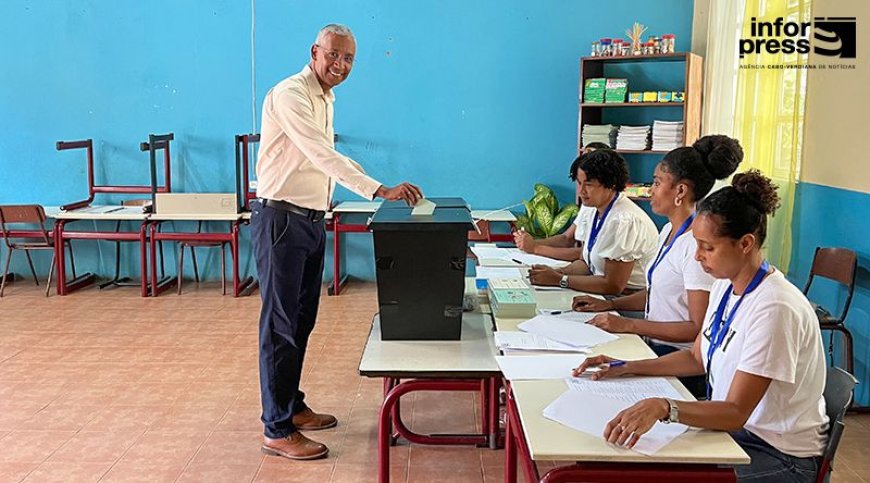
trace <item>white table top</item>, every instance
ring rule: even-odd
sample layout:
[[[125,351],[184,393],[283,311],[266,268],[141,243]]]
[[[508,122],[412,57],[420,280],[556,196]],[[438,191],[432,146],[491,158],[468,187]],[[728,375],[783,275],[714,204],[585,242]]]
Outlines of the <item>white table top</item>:
[[[235,221],[243,218],[243,213],[209,214],[181,213],[165,214],[155,213],[150,215],[149,220],[156,221]]]
[[[512,222],[516,221],[515,215],[511,212],[507,210],[498,210],[494,211],[490,210],[472,210],[471,213],[472,218],[476,220],[483,220],[495,222]]]
[[[380,201],[371,202],[357,201],[342,201],[330,211],[334,213],[374,213],[380,206],[382,202]]]
[[[627,449],[614,447],[600,437],[577,431],[545,418],[541,412],[567,388],[562,380],[541,380],[537,381],[517,381],[510,383],[519,412],[532,460],[558,460],[614,462],[661,463],[749,464],[749,458],[726,432],[691,429],[666,446],[654,455],[646,456]],[[686,397],[690,395],[678,381],[671,381]],[[636,352],[629,349],[623,356]],[[640,339],[636,339],[638,344],[643,344]],[[614,354],[619,351],[607,351]]]
[[[497,352],[493,341],[492,328],[492,321],[489,315],[476,312],[465,312],[462,318],[462,338],[458,341],[382,341],[381,337],[379,316],[375,316],[369,338],[364,349],[359,368],[360,374],[371,377],[389,376],[400,377],[473,377],[487,374],[495,375],[500,372],[494,357]]]
[[[125,207],[120,205],[92,205],[84,208],[71,211],[61,211],[59,207],[53,206],[48,206],[44,207],[47,217],[56,219],[71,220],[124,220],[145,221],[150,215],[142,211],[142,207],[138,206]]]
[[[541,412],[568,388],[562,380],[535,380],[530,381],[513,381],[511,385],[526,437],[526,441],[533,460],[560,460],[614,462],[738,464],[748,464],[749,458],[727,433],[715,431],[692,429],[652,456],[645,456],[630,450],[617,448],[606,443],[602,438],[577,431],[545,418]],[[592,348],[591,355],[605,354],[624,360],[635,360],[655,357],[655,353],[647,346],[639,336],[632,334],[620,334],[618,340]],[[534,292],[539,308],[566,309],[570,307],[572,298],[581,292]],[[518,330],[516,326],[527,319],[495,318],[497,330]],[[668,378],[675,388],[688,399],[694,399],[676,378]],[[578,354],[578,364],[586,356]]]

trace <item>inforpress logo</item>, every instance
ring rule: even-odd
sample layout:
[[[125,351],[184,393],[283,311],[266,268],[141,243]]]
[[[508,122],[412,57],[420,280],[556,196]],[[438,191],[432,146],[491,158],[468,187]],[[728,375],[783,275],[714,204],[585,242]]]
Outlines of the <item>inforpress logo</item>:
[[[846,59],[856,59],[856,17],[816,17],[814,20],[814,52],[819,55],[834,56]]]
[[[750,38],[740,38],[739,46],[740,58],[744,58],[748,54],[768,53],[773,54],[781,52],[787,54],[795,53],[806,54],[810,52],[810,33],[814,39],[813,52],[819,55],[849,59],[856,59],[856,17],[815,17],[813,22],[800,22],[786,21],[781,16],[773,21],[760,21],[752,16],[750,27]]]

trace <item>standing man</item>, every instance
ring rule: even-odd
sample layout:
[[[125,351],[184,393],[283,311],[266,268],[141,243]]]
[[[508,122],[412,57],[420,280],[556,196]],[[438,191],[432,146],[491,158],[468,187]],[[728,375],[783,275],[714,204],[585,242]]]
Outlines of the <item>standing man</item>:
[[[263,106],[262,128],[257,167],[258,199],[253,205],[252,240],[259,278],[262,306],[260,318],[259,361],[264,430],[263,453],[294,459],[314,459],[326,456],[328,448],[323,444],[310,440],[300,432],[334,427],[337,423],[335,416],[316,413],[306,405],[299,386],[308,338],[314,327],[318,309],[324,263],[325,241],[324,214],[330,204],[336,181],[366,199],[404,200],[413,206],[422,195],[419,188],[407,182],[393,187],[387,187],[367,176],[358,164],[335,150],[333,120],[334,87],[346,79],[354,64],[355,42],[352,32],[346,26],[331,24],[321,29],[312,48],[310,61],[301,72],[281,81],[267,93]]]

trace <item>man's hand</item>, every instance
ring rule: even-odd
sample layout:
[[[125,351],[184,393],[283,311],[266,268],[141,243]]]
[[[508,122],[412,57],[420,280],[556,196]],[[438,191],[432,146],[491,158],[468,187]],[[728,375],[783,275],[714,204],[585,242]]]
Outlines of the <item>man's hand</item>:
[[[404,182],[393,187],[380,186],[375,194],[376,197],[380,197],[390,201],[403,199],[409,206],[415,206],[419,199],[423,198],[423,194],[420,188],[408,182]]]
[[[524,252],[534,254],[537,243],[531,235],[524,231],[515,231],[513,234],[515,243],[518,248]]]

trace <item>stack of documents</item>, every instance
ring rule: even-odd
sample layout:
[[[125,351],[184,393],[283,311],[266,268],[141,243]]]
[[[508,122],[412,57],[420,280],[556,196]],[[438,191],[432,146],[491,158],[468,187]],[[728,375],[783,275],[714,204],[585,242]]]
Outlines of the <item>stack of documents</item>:
[[[600,142],[612,147],[615,146],[617,138],[617,129],[618,127],[611,124],[599,125],[584,124],[582,127],[581,136],[581,145],[586,146],[593,142]]]
[[[618,337],[594,326],[581,321],[559,316],[545,315],[539,315],[517,326],[519,329],[525,332],[545,337],[552,340],[578,348],[588,348],[616,340]],[[595,314],[589,314],[573,312],[567,315],[580,318],[585,316],[591,318]]]
[[[549,354],[547,355],[516,355],[496,356],[496,360],[505,379],[513,381],[520,380],[536,380],[557,379],[561,380],[571,376],[573,369],[579,366],[587,358],[582,354]]]
[[[649,149],[649,138],[650,126],[621,126],[619,129],[616,144],[616,149],[627,150],[644,150]]]
[[[608,379],[595,381],[583,377],[566,379],[569,389],[543,410],[544,417],[576,430],[598,437],[603,437],[606,424],[615,418],[618,413],[643,399],[655,397],[665,397],[675,399],[684,399],[667,379],[659,377]],[[657,421],[650,431],[642,435],[632,450],[645,455],[654,454],[686,431],[688,426],[676,423],[666,424]],[[583,412],[576,409],[583,408]]]
[[[509,318],[514,318],[533,317],[536,311],[536,300],[533,292],[523,280],[519,279],[504,279],[494,278],[488,280],[488,296],[493,314],[498,317]]]
[[[569,262],[526,253],[516,248],[503,248],[487,246],[472,246],[471,250],[477,258],[479,266],[490,266],[503,267],[508,266],[521,267],[535,265],[537,264],[558,267],[567,266]]]
[[[661,121],[654,121],[652,134],[653,150],[669,151],[675,149],[684,145],[683,132],[683,121]]]
[[[494,335],[495,344],[502,352],[506,354],[518,352],[537,351],[569,352],[574,353],[588,353],[588,349],[569,345],[559,342],[534,334],[518,331],[496,331]],[[561,377],[565,377],[564,373]]]

